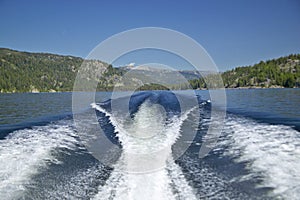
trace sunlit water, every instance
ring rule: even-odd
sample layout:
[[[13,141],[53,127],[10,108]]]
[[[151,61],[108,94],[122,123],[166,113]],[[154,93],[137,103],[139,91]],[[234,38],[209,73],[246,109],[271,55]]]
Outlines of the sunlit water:
[[[199,158],[198,153],[210,123],[210,110],[209,95],[207,91],[195,91],[199,96],[199,110],[181,110],[176,107],[176,101],[170,92],[144,92],[136,94],[131,102],[131,115],[127,118],[122,115],[113,115],[110,109],[109,93],[98,93],[95,105],[87,105],[87,110],[95,110],[106,137],[121,149],[121,153],[111,166],[107,166],[93,157],[82,143],[72,119],[71,110],[72,93],[10,94],[0,94],[0,199],[215,199],[297,199],[300,194],[300,116],[300,89],[258,89],[256,90],[227,90],[227,115],[222,134],[213,150],[203,159]],[[144,164],[128,155],[133,152],[143,152],[149,155],[164,146],[164,154],[152,157],[145,157]],[[174,157],[172,147],[180,142],[185,142],[191,145],[180,158]],[[161,168],[145,173],[131,173],[151,167],[154,163]],[[197,134],[193,140],[185,140],[186,136],[191,135],[195,130]]]

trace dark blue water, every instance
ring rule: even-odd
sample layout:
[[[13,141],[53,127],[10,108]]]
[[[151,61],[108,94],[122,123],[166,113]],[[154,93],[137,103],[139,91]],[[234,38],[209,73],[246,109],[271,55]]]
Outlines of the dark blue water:
[[[286,124],[290,126],[293,126],[299,130],[300,130],[300,89],[291,89],[286,88],[282,89],[232,89],[226,90],[227,100],[227,112],[249,117],[263,122],[267,122],[277,124]],[[209,91],[197,91],[203,98],[209,99]]]
[[[299,131],[300,123],[300,89],[256,89],[254,90],[227,90],[227,117],[222,131],[216,144],[205,158],[200,159],[198,155],[201,145],[207,138],[207,131],[210,125],[210,114],[211,104],[205,100],[210,99],[208,91],[194,91],[198,96],[199,111],[189,113],[186,118],[180,118],[181,125],[177,128],[178,121],[173,120],[183,115],[185,110],[181,108],[175,95],[171,92],[139,92],[130,98],[128,121],[123,122],[125,115],[115,116],[115,121],[109,115],[111,108],[110,93],[96,93],[96,103],[101,99],[100,110],[96,109],[97,119],[104,132],[104,137],[108,138],[121,152],[127,148],[125,143],[121,141],[116,132],[117,125],[131,131],[140,130],[146,135],[163,129],[163,132],[171,131],[182,135],[172,147],[179,146],[184,143],[188,143],[189,147],[184,154],[176,158],[174,163],[166,166],[167,176],[158,180],[170,182],[170,189],[175,197],[181,199],[190,199],[192,194],[197,199],[272,199],[276,198],[295,199],[300,195],[300,135]],[[72,120],[72,93],[42,93],[38,94],[0,94],[0,199],[104,199],[108,198],[117,199],[122,187],[132,190],[128,185],[138,183],[135,176],[128,184],[126,178],[114,179],[118,177],[126,177],[126,175],[117,173],[117,163],[115,167],[106,165],[92,156],[90,150],[82,143],[79,132]],[[82,114],[88,116],[89,112],[95,113],[91,105],[86,105],[87,112]],[[185,96],[184,92],[178,92],[185,101],[189,102],[190,96]],[[93,130],[88,128],[84,134],[94,134]],[[155,173],[151,178],[147,178],[149,182],[156,180]],[[197,131],[195,137],[191,139],[193,131]],[[182,173],[184,180],[178,179]],[[121,107],[122,99],[117,101]],[[161,115],[162,109],[167,115]],[[142,195],[142,191],[133,195]],[[151,125],[144,127],[147,122]]]

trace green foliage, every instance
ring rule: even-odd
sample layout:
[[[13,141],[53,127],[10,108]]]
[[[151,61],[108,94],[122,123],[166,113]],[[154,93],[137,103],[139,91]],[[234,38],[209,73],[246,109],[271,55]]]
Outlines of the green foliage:
[[[0,92],[20,92],[39,91],[43,92],[50,91],[68,91],[72,90],[74,80],[75,80],[76,73],[81,64],[83,59],[77,57],[54,55],[55,54],[33,53],[20,52],[7,49],[0,49]]]
[[[77,72],[84,61],[81,57],[65,56],[43,53],[35,53],[21,52],[3,48],[0,48],[0,92],[30,92],[37,91],[41,92],[56,91],[72,91]],[[225,87],[229,88],[240,87],[300,87],[300,54],[293,54],[288,56],[266,61],[262,61],[254,66],[238,67],[220,74],[209,74],[199,79],[189,80],[189,83],[178,83],[175,79],[173,85],[164,86],[156,84],[148,84],[139,88],[139,90],[159,90],[176,89],[174,90],[188,89],[217,88],[223,85],[219,77],[222,77]],[[106,91],[113,90],[115,84],[120,82],[121,78],[127,71],[123,68],[116,68],[100,61],[90,60],[85,64],[91,68],[87,68],[86,73],[89,73],[93,80],[82,80],[81,87],[87,87],[94,82],[98,82],[97,90]],[[198,77],[192,72],[182,72],[188,79]]]
[[[253,66],[243,67],[239,67],[233,70],[223,73],[222,76],[226,87],[246,87],[257,86],[270,87],[274,86],[289,87],[297,87],[299,84],[299,79],[297,82],[297,77],[300,77],[300,54],[293,54],[288,56],[266,61],[266,62],[261,61],[261,62]]]
[[[0,92],[31,92],[68,91],[72,91],[75,79],[78,71],[84,60],[82,58],[70,56],[65,56],[43,53],[35,53],[21,52],[3,48],[0,48]],[[101,67],[106,69],[104,73],[105,78],[103,79],[101,89],[106,90],[110,87],[109,83],[112,75],[115,74],[119,75],[124,72],[102,62],[91,60],[90,63],[91,68],[86,70],[91,73],[97,72]],[[92,81],[98,81],[97,73],[90,76],[96,80],[86,80],[86,83],[82,83],[83,87],[88,85]]]
[[[138,88],[137,90],[170,90],[170,89],[162,85],[158,84],[150,83],[152,84],[146,84]]]
[[[290,88],[295,87],[300,87],[300,54],[292,54],[285,57],[279,57],[281,58],[265,61],[267,62],[262,61],[252,66],[240,67],[227,71],[221,74],[224,84],[225,88],[248,87],[286,87]],[[191,86],[195,89],[198,88],[206,88],[205,78],[190,81]]]

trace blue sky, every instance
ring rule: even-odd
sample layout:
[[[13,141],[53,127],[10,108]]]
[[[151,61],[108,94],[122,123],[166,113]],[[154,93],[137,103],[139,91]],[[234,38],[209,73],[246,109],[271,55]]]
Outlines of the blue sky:
[[[116,1],[112,0],[108,1],[75,0],[71,1],[63,0],[40,1],[26,0],[0,0],[0,46],[19,50],[37,52],[46,52],[86,57],[91,50],[102,41],[114,34],[130,29],[149,26],[169,28],[179,31],[193,38],[204,47],[211,56],[221,71],[235,67],[253,64],[263,60],[274,58],[292,53],[300,53],[300,1],[294,0],[257,0],[241,1],[237,0],[183,1]],[[117,62],[117,66],[131,62],[144,62],[142,53],[139,58],[135,57],[129,57]],[[183,63],[177,63],[176,59],[165,57],[174,61],[170,63],[180,67]]]

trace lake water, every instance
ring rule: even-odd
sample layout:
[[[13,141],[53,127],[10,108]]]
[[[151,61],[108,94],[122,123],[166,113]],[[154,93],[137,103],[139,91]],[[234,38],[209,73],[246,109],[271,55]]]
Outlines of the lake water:
[[[86,106],[86,110],[79,114],[85,128],[81,129],[74,125],[72,113],[72,93],[0,94],[0,199],[156,199],[297,199],[300,193],[300,89],[239,89],[226,91],[227,99],[227,114],[221,134],[216,144],[206,157],[202,158],[198,156],[201,145],[206,139],[210,123],[211,105],[208,91],[194,91],[198,95],[197,110],[180,107],[175,95],[170,92],[157,91],[139,92],[129,98],[129,116],[119,112],[113,113],[112,108],[114,102],[120,110],[124,102],[124,98],[109,100],[111,92],[99,92],[96,96],[96,104]],[[116,150],[110,153],[111,165],[106,165],[105,160],[93,158],[93,150],[84,144],[82,135],[95,135],[94,121],[88,121],[95,115],[103,133],[100,143],[106,139],[112,143]],[[131,173],[123,169],[125,162],[134,170],[140,170],[145,165],[138,160],[128,160],[125,155],[132,155],[134,151],[146,153],[147,157],[142,161],[152,166],[152,159],[164,159],[156,162],[165,164],[158,170],[145,173]],[[159,154],[158,148],[170,145],[173,151],[168,154]],[[183,154],[176,157],[176,149],[184,148],[180,144],[188,144]],[[189,102],[191,97],[182,92],[178,92],[184,101]]]

